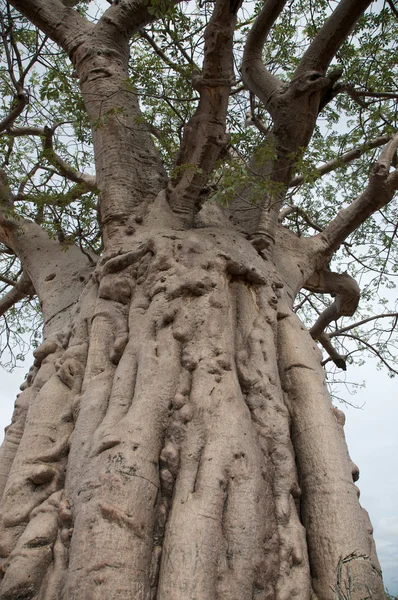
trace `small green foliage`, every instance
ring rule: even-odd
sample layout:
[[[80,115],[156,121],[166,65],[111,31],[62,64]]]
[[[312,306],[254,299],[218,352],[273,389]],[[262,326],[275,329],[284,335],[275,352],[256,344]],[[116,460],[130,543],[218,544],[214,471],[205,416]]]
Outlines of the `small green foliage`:
[[[148,0],[148,4],[147,9],[150,14],[158,18],[164,17],[174,8],[172,7],[169,0]]]

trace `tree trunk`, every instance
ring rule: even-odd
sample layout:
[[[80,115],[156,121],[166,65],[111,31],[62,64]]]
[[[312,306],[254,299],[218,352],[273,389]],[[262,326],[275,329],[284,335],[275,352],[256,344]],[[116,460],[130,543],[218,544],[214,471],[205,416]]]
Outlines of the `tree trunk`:
[[[168,229],[160,218],[127,239],[117,251],[105,253],[82,292],[70,320],[59,319],[35,354],[35,364],[17,401],[13,419],[1,451],[1,496],[0,551],[2,559],[1,600],[33,599],[48,600],[217,600],[334,600],[351,580],[351,599],[385,598],[368,518],[358,502],[357,469],[350,460],[343,434],[343,414],[333,407],[325,387],[319,352],[311,337],[291,309],[297,282],[307,267],[285,247],[274,263],[263,259],[243,234],[218,226],[186,231]]]

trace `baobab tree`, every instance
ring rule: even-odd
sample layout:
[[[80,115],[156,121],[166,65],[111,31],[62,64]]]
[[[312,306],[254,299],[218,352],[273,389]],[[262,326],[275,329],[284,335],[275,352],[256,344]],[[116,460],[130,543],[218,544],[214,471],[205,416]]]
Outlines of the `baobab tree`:
[[[94,10],[91,3],[55,0],[2,0],[3,103],[0,127],[2,150],[0,236],[4,270],[0,313],[16,320],[19,308],[38,298],[43,321],[43,340],[34,351],[35,361],[22,387],[1,451],[0,599],[30,599],[284,600],[381,599],[385,597],[368,515],[358,501],[358,470],[349,457],[343,430],[344,414],[333,406],[325,384],[325,365],[347,368],[347,351],[336,341],[348,332],[354,341],[361,339],[355,321],[339,321],[356,313],[362,292],[350,272],[338,272],[333,265],[335,255],[357,257],[362,243],[374,244],[385,223],[394,225],[393,197],[398,188],[396,115],[393,53],[396,5],[372,6],[370,0],[340,0],[331,4],[309,0],[266,0],[250,7],[228,0],[205,2],[196,9],[166,0],[120,0]],[[349,135],[330,128],[344,113],[351,121]],[[395,230],[383,236],[389,257],[393,255]],[[363,343],[389,359],[363,335]]]

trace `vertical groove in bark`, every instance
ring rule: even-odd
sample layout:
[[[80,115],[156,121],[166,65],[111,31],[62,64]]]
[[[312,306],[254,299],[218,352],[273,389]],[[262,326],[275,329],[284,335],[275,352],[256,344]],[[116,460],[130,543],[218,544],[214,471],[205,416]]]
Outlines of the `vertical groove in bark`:
[[[310,583],[308,559],[304,529],[301,524],[295,506],[295,500],[300,494],[296,471],[295,458],[290,437],[290,417],[284,402],[283,393],[279,382],[276,351],[276,311],[281,285],[275,272],[267,287],[263,287],[257,291],[255,302],[255,311],[248,311],[248,297],[254,293],[241,284],[238,296],[241,304],[240,315],[237,325],[237,334],[240,339],[237,360],[241,383],[259,438],[259,442],[267,469],[266,477],[272,490],[272,500],[274,504],[273,543],[271,554],[277,557],[275,566],[278,579],[276,594],[277,599],[286,599],[296,596],[304,599],[310,597]]]
[[[36,395],[32,395],[26,419],[25,429],[9,474],[2,499],[2,514],[0,524],[1,556],[6,558],[1,567],[5,573],[1,588],[2,598],[32,597],[39,592],[47,568],[52,561],[52,547],[58,534],[58,520],[56,508],[62,491],[68,444],[68,439],[73,426],[72,421],[71,403],[74,393],[80,382],[80,365],[74,357],[54,340],[47,340],[36,352],[36,359],[45,363],[35,379],[50,376]]]
[[[166,529],[157,599],[162,600],[170,598],[188,598],[206,600],[217,598],[252,598],[253,587],[263,590],[261,575],[264,565],[264,553],[268,540],[267,524],[263,518],[272,495],[261,475],[262,460],[248,410],[241,393],[234,363],[235,347],[234,333],[235,311],[228,282],[225,256],[216,252],[213,244],[200,245],[193,234],[182,245],[181,276],[187,280],[193,276],[200,287],[190,301],[191,307],[182,306],[174,318],[173,329],[175,335],[182,345],[182,366],[191,373],[190,389],[183,395],[178,391],[174,401],[176,411],[171,427],[170,439],[176,440],[180,437],[180,466],[175,484],[171,510]],[[199,264],[194,254],[201,256]],[[177,433],[179,428],[184,430],[182,435]],[[192,265],[188,262],[190,252]]]
[[[0,449],[0,500],[1,500],[8,477],[11,468],[22,437],[25,426],[27,412],[32,396],[33,391],[31,387],[27,387],[22,393],[18,394],[15,404],[11,424],[6,428],[5,433],[4,441]]]
[[[158,464],[170,400],[174,393],[179,371],[179,346],[172,336],[170,321],[163,319],[168,305],[160,289],[158,294],[152,288],[162,284],[151,277],[153,271],[157,274],[156,262],[165,258],[162,254],[153,258],[151,249],[107,257],[98,275],[100,282],[99,295],[92,325],[90,351],[80,410],[72,442],[70,468],[65,490],[73,511],[74,531],[71,542],[67,592],[71,598],[75,589],[79,589],[79,598],[90,598],[93,589],[99,589],[102,597],[125,598],[149,589],[148,575],[153,543],[154,511],[159,491]]]
[[[380,567],[374,552],[374,544],[368,518],[359,503],[357,489],[353,482],[356,475],[341,433],[341,416],[333,410],[324,382],[324,374],[320,362],[319,350],[314,343],[309,341],[309,335],[296,316],[288,310],[282,312],[278,330],[278,344],[280,360],[280,371],[284,389],[288,395],[292,420],[292,439],[296,454],[300,486],[302,490],[301,505],[301,516],[306,529],[313,586],[320,600],[333,600],[339,559],[343,559],[353,554],[367,557],[354,559],[348,565],[353,583],[352,599],[359,600],[371,593],[374,598],[384,598]],[[347,570],[343,575],[348,578]]]
[[[73,399],[80,391],[88,344],[76,344],[70,337],[70,331],[64,330],[46,339],[34,352],[35,360],[34,367],[24,387],[23,394],[29,394],[29,401],[23,434],[20,439],[7,479],[2,499],[2,511],[0,521],[0,544],[2,581],[0,594],[2,599],[25,598],[38,598],[48,600],[58,598],[53,589],[59,588],[59,582],[65,570],[66,553],[61,536],[67,537],[70,525],[66,522],[66,533],[62,507],[62,492],[67,461],[69,438],[73,428]],[[85,302],[83,294],[77,316]],[[77,331],[81,329],[76,321]]]

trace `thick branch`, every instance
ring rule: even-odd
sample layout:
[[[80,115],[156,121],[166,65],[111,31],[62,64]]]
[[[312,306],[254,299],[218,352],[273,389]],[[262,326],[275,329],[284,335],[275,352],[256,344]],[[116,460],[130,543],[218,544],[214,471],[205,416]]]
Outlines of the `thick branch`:
[[[353,149],[334,159],[315,168],[310,177],[320,178],[324,175],[329,173],[343,165],[347,164],[361,156],[368,151],[379,147],[387,143],[391,138],[391,136],[380,136],[358,147]],[[306,177],[302,175],[297,175],[290,182],[289,187],[295,187],[302,184]]]
[[[96,26],[96,31],[102,38],[105,43],[122,38],[124,40],[129,40],[132,36],[143,28],[147,24],[157,19],[159,15],[155,14],[156,10],[150,11],[151,3],[146,0],[121,0],[123,1],[114,2],[102,16]],[[177,4],[182,0],[167,0],[163,9],[166,13],[167,8]]]
[[[23,273],[21,278],[14,285],[10,291],[3,296],[0,300],[0,317],[10,308],[25,297],[27,296],[31,296],[35,293],[33,286],[29,277],[24,273]]]
[[[266,0],[263,8],[259,14],[247,38],[242,63],[242,78],[247,87],[260,98],[266,107],[269,108],[269,100],[276,91],[282,87],[280,80],[270,73],[265,67],[263,63],[262,56],[264,45],[271,28],[286,4],[286,0]]]
[[[398,186],[398,179],[397,170],[389,174],[390,167],[398,146],[398,134],[395,135],[386,146],[373,166],[368,185],[364,192],[345,209],[341,209],[336,216],[319,236],[320,236],[323,242],[326,254],[334,252],[347,237],[372,214],[390,202]]]
[[[360,17],[371,3],[372,0],[341,0],[335,10],[326,21],[319,31],[303,56],[295,72],[295,77],[301,76],[307,72],[315,70],[324,74],[335,55],[357,22]]]
[[[229,94],[234,81],[233,56],[233,38],[239,2],[232,8],[230,0],[217,0],[213,13],[206,28],[203,69],[201,74],[196,72],[193,76],[193,85],[199,91],[200,97],[198,107],[193,117],[185,127],[184,136],[176,166],[176,173],[169,190],[169,203],[175,213],[181,217],[184,223],[189,226],[192,222],[195,203],[222,150],[229,140],[225,133]]]
[[[10,4],[24,15],[35,25],[63,48],[69,55],[80,44],[94,27],[76,11],[69,7],[64,5],[60,0],[10,0]]]
[[[358,285],[354,279],[347,273],[340,274],[325,270],[314,273],[304,286],[307,290],[324,294],[327,293],[331,294],[335,297],[335,301],[324,311],[320,315],[316,322],[310,330],[311,336],[315,339],[319,339],[325,329],[332,321],[336,321],[342,316],[352,316],[356,311],[360,297],[360,290]]]
[[[12,208],[12,195],[7,180],[5,171],[0,170],[0,241],[15,252],[21,263],[24,272],[31,282],[40,300],[44,318],[46,334],[63,329],[65,322],[69,319],[72,308],[79,296],[87,278],[92,270],[92,266],[85,255],[77,247],[72,245],[66,247],[53,239],[37,224],[13,215]],[[10,293],[18,286],[14,286],[7,298],[6,302],[11,306],[10,302],[18,296]],[[26,290],[24,283],[25,279],[21,279],[22,289]]]

